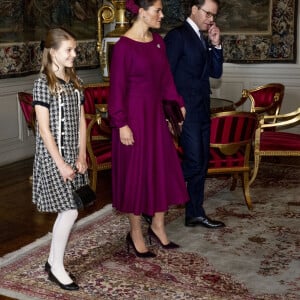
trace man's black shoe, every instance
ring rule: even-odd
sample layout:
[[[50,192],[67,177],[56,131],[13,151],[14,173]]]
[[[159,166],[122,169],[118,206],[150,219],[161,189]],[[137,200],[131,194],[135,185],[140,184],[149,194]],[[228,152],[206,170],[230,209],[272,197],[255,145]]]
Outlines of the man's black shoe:
[[[208,217],[195,217],[193,218],[186,218],[185,222],[185,226],[189,227],[202,226],[206,227],[207,228],[212,228],[210,229],[225,227],[225,225],[223,222],[209,219]]]

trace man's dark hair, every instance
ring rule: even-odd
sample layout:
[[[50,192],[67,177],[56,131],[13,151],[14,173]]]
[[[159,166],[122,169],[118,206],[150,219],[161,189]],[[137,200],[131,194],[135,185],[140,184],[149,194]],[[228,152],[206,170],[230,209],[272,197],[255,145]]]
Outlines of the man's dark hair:
[[[191,14],[192,8],[194,5],[198,7],[199,7],[203,6],[206,0],[191,0],[188,7],[187,14],[189,17]],[[220,5],[220,1],[218,0],[212,0],[212,2],[215,2],[218,6],[219,7]]]

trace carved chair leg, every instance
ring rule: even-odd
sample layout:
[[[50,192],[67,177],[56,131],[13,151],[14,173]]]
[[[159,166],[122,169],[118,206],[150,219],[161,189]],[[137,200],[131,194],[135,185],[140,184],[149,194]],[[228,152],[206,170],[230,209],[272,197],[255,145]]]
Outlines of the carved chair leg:
[[[251,210],[253,209],[252,203],[250,195],[249,180],[249,172],[243,172],[243,176],[242,174],[243,180],[243,188],[244,196],[248,209]]]
[[[96,192],[97,184],[97,171],[91,170],[89,170],[89,173],[90,185],[94,192]]]
[[[237,185],[238,175],[239,174],[235,173],[233,174],[232,175],[232,183],[231,181],[230,191],[236,190],[235,189]]]
[[[261,158],[258,154],[255,154],[254,159],[254,168],[252,172],[249,184],[249,186],[253,183],[257,175],[258,171]]]
[[[94,170],[92,170],[91,173],[91,186],[93,191],[96,192],[97,188],[97,174],[98,172]]]

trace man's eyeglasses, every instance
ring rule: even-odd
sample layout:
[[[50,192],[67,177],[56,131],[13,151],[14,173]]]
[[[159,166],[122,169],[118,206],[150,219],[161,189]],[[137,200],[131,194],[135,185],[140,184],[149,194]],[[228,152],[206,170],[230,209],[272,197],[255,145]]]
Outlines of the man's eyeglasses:
[[[197,8],[203,11],[204,13],[205,11],[206,17],[207,18],[211,18],[212,16],[214,20],[217,16],[217,14],[214,14],[208,11],[207,11],[200,7],[201,8]]]

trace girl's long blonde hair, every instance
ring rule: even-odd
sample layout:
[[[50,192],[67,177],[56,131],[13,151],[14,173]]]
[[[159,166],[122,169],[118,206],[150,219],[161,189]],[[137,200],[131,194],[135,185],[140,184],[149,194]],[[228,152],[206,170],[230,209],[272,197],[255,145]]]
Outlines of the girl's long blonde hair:
[[[71,40],[76,40],[75,36],[71,33],[65,29],[61,28],[55,28],[49,30],[47,34],[46,39],[44,43],[44,46],[42,58],[41,68],[40,72],[46,75],[50,91],[54,94],[57,90],[58,80],[54,73],[52,68],[53,62],[52,58],[50,54],[50,49],[58,49],[61,45],[62,41]],[[80,83],[76,74],[75,67],[66,67],[65,70],[66,75],[68,75],[70,79],[73,83],[75,88],[81,90],[82,88]]]

